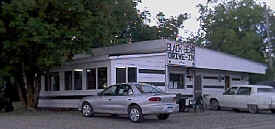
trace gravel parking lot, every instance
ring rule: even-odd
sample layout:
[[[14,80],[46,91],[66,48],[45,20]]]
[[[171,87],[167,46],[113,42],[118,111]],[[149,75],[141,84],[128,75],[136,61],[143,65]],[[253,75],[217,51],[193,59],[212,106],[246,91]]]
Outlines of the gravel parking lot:
[[[251,114],[246,112],[222,111],[208,111],[201,113],[187,112],[189,113],[179,113],[171,115],[169,119],[164,121],[157,120],[155,116],[146,116],[144,123],[132,123],[128,120],[127,116],[122,116],[110,117],[110,115],[97,115],[91,118],[86,118],[82,117],[78,111],[65,111],[61,112],[53,111],[26,112],[18,112],[6,113],[0,112],[0,129],[275,129],[275,115],[268,112],[257,114]]]

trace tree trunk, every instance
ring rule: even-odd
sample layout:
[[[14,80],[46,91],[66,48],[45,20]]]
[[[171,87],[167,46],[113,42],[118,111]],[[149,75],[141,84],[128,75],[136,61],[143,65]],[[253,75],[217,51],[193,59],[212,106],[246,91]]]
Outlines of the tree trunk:
[[[34,82],[35,80],[34,91],[34,107],[37,108],[39,103],[39,97],[41,86],[41,76],[38,74],[35,75],[35,79]]]
[[[26,89],[24,87],[24,81],[23,83],[22,77],[16,77],[16,81],[17,79],[16,83],[17,91],[18,89],[19,98],[22,103],[22,105],[23,103],[26,109],[27,107],[26,92]]]
[[[25,72],[23,68],[23,76],[24,84],[26,88],[26,107],[29,109],[33,109],[37,108],[38,104],[38,100],[40,91],[40,84],[39,80],[40,82],[39,76],[41,75],[31,72]]]
[[[27,108],[27,100],[26,93],[26,89],[23,77],[23,72],[22,68],[24,67],[16,67],[19,68],[16,74],[14,74],[15,80],[16,80],[15,83],[17,84],[15,84],[17,88],[19,96],[19,100],[23,103],[21,104],[24,104],[25,108]]]

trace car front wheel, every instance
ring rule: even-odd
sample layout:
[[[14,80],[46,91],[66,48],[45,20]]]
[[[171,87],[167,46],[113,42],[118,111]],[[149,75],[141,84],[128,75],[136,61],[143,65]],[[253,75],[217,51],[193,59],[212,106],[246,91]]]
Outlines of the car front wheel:
[[[220,110],[220,108],[218,100],[214,99],[215,100],[211,100],[210,105],[213,110]]]
[[[94,112],[92,107],[89,103],[85,102],[82,106],[82,115],[85,117],[90,117],[94,115]]]
[[[160,114],[156,116],[159,118],[157,119],[162,120],[167,120],[168,119],[170,114]]]
[[[140,107],[136,105],[135,106],[131,106],[129,109],[128,114],[128,116],[131,121],[137,123],[135,122],[139,122],[143,121],[144,118],[143,117],[142,111]]]
[[[253,104],[249,104],[248,106],[248,110],[249,112],[254,114],[258,113],[259,109],[258,111],[258,106]]]

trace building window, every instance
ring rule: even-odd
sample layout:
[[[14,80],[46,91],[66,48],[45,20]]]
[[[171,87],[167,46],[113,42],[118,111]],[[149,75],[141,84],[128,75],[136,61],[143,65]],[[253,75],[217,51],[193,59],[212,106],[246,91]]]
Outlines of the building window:
[[[204,76],[203,79],[207,79],[216,80],[219,78],[215,76]]]
[[[60,89],[60,82],[59,73],[57,72],[51,72],[53,73],[46,74],[45,77],[45,91],[59,91]]]
[[[137,68],[133,67],[128,67],[128,82],[137,82]]]
[[[116,68],[116,82],[117,84],[126,83],[126,68]]]
[[[169,80],[169,86],[167,86],[171,89],[184,89],[184,74],[170,74],[169,77],[170,82]]]
[[[161,70],[147,69],[139,69],[139,73],[150,74],[165,74],[165,70]]]
[[[72,90],[72,71],[65,71],[65,90]]]
[[[232,81],[241,81],[241,79],[239,78],[232,78]]]
[[[51,84],[52,82],[51,87],[53,88],[50,88],[54,91],[59,91],[60,89],[60,83],[59,79],[60,79],[59,77],[59,73],[57,72],[53,72],[55,73],[51,73]]]
[[[103,89],[107,87],[107,68],[105,67],[103,68],[98,68],[98,89]]]
[[[50,91],[51,89],[50,90],[51,84],[50,74],[46,74],[45,77],[45,91]]]
[[[81,90],[82,88],[82,75],[83,69],[75,69],[74,72],[74,90]]]
[[[240,87],[237,93],[237,95],[250,95],[251,93],[251,88],[249,87]]]
[[[204,88],[211,88],[214,89],[212,88],[217,89],[224,89],[224,86],[216,85],[204,85]]]
[[[87,82],[87,89],[96,89],[96,69],[95,68],[93,69],[88,69],[86,70]]]
[[[193,88],[193,85],[187,85],[187,88]]]

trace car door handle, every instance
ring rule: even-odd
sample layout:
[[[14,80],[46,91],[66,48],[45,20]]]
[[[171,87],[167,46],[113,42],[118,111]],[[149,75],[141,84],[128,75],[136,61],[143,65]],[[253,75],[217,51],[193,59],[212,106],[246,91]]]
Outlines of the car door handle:
[[[113,99],[108,99],[108,101],[111,101]]]
[[[128,98],[129,101],[133,99]]]

